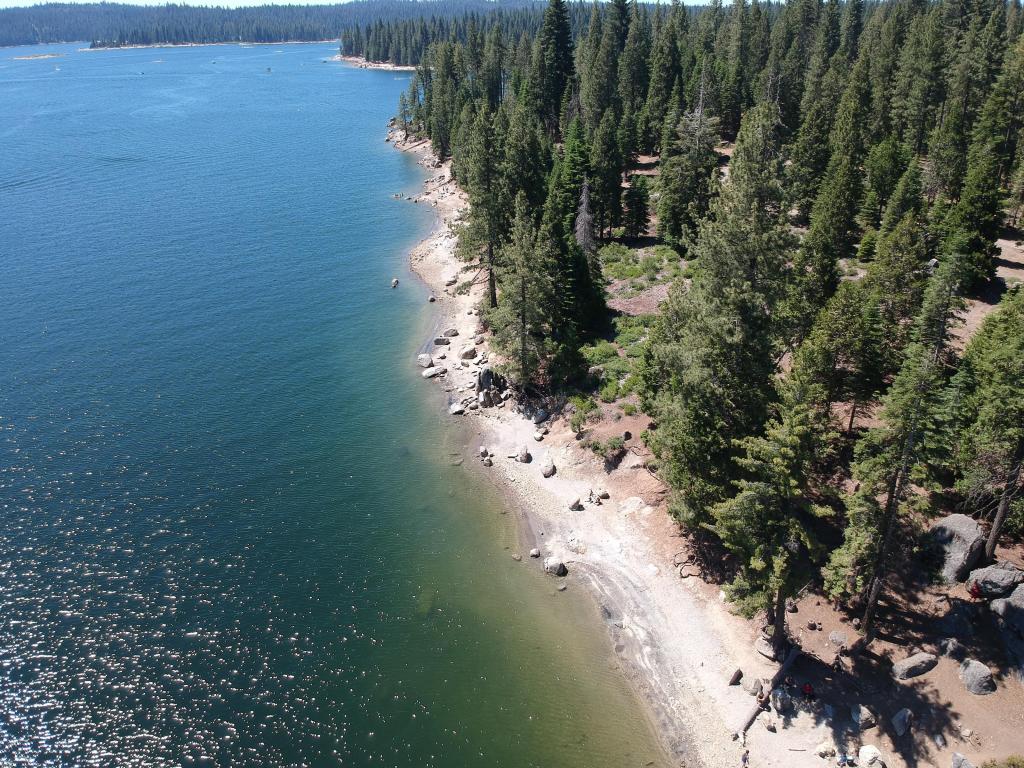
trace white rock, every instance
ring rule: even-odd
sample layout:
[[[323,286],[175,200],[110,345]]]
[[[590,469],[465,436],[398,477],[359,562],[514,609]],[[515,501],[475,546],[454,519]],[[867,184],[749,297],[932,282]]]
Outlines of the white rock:
[[[421,374],[423,378],[428,379],[433,378],[442,374],[446,372],[446,368],[439,366],[434,366],[424,369]]]
[[[541,553],[539,549],[537,548],[531,548],[529,555],[532,558],[539,558]]]
[[[428,368],[433,366],[433,362],[429,354],[421,354],[417,356],[417,363],[420,367],[424,368]]]

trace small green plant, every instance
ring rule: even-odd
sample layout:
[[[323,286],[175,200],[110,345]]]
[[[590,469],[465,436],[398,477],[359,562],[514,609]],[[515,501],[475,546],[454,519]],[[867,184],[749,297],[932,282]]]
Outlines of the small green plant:
[[[577,395],[569,399],[574,409],[570,420],[570,427],[574,433],[579,434],[582,432],[590,414],[599,408],[593,398]]]
[[[618,351],[613,343],[606,341],[601,341],[593,345],[585,346],[581,348],[581,353],[589,365],[602,365],[618,357]]]
[[[638,409],[636,404],[627,402],[628,403],[623,404],[622,409],[624,415],[629,416],[633,416],[638,413]]]
[[[606,403],[612,403],[619,397],[619,390],[618,381],[614,378],[606,381],[599,391],[599,396],[602,401]]]

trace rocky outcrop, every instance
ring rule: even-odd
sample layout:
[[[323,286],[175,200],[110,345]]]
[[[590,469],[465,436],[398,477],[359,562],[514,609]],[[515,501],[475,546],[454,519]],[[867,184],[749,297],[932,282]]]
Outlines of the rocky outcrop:
[[[969,692],[975,695],[985,695],[995,692],[996,686],[991,671],[985,664],[973,659],[965,659],[959,667],[959,676],[965,687]]]
[[[922,652],[913,655],[894,664],[892,669],[893,675],[896,679],[903,680],[919,676],[926,673],[936,666],[937,662],[937,658],[932,654]]]
[[[942,578],[948,583],[963,582],[971,569],[977,562],[983,551],[985,538],[980,526],[974,519],[962,514],[952,514],[938,521],[928,533],[929,540],[941,553],[943,561],[941,572]]]
[[[996,598],[1003,597],[1009,594],[1020,584],[1024,583],[1024,571],[1009,562],[1002,562],[972,571],[967,578],[967,585],[981,596],[987,598]]]

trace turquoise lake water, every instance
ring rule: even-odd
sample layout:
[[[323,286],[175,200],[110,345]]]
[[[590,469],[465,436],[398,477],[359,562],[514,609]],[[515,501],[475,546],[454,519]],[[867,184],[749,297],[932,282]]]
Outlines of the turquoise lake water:
[[[333,45],[240,46],[88,52],[68,45],[0,51],[0,766],[525,766],[609,768],[660,763],[662,757],[642,708],[617,669],[593,606],[575,586],[560,594],[534,563],[512,562],[518,536],[499,499],[458,460],[466,446],[411,362],[434,322],[426,291],[407,270],[407,250],[433,226],[433,211],[391,197],[420,189],[425,174],[383,141],[384,127],[408,76],[325,63]],[[16,60],[39,52],[58,58]]]

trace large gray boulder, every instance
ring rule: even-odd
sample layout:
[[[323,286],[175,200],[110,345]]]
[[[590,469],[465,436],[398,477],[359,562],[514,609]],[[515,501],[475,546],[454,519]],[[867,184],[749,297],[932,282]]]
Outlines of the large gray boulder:
[[[1024,582],[1024,571],[1009,562],[1001,562],[990,566],[971,571],[967,579],[968,587],[976,587],[977,592],[984,598],[996,598],[1003,597],[1011,593],[1015,587]]]
[[[973,659],[965,659],[959,667],[959,676],[965,687],[971,693],[977,695],[985,695],[995,692],[996,686],[991,671],[985,664]]]
[[[555,466],[549,455],[545,460],[541,468],[542,476],[545,478],[549,478],[555,474],[556,470]]]
[[[855,704],[850,707],[851,714],[851,718],[859,731],[864,731],[874,727],[877,723],[877,718],[872,710],[866,706],[861,704]]]
[[[976,564],[983,551],[985,539],[981,526],[971,517],[961,514],[952,514],[938,521],[931,529],[928,535],[932,543],[941,551],[943,558],[941,576],[948,583],[963,582],[972,567]]]
[[[994,600],[989,604],[995,619],[1008,655],[1013,663],[1017,677],[1024,683],[1024,584],[1021,584],[1007,597]]]
[[[446,368],[442,366],[431,366],[422,371],[422,377],[427,379],[436,377],[446,372]]]
[[[793,709],[793,704],[792,697],[783,687],[779,687],[772,690],[770,694],[771,707],[779,714],[785,714]]]
[[[417,356],[417,363],[420,367],[424,368],[428,368],[433,366],[433,362],[429,354],[421,354]]]
[[[926,673],[936,666],[937,662],[936,656],[932,654],[922,652],[913,655],[895,663],[893,666],[893,676],[897,679],[903,680],[919,676]]]
[[[954,753],[952,757],[951,768],[974,768],[973,764],[963,755],[960,753]]]

